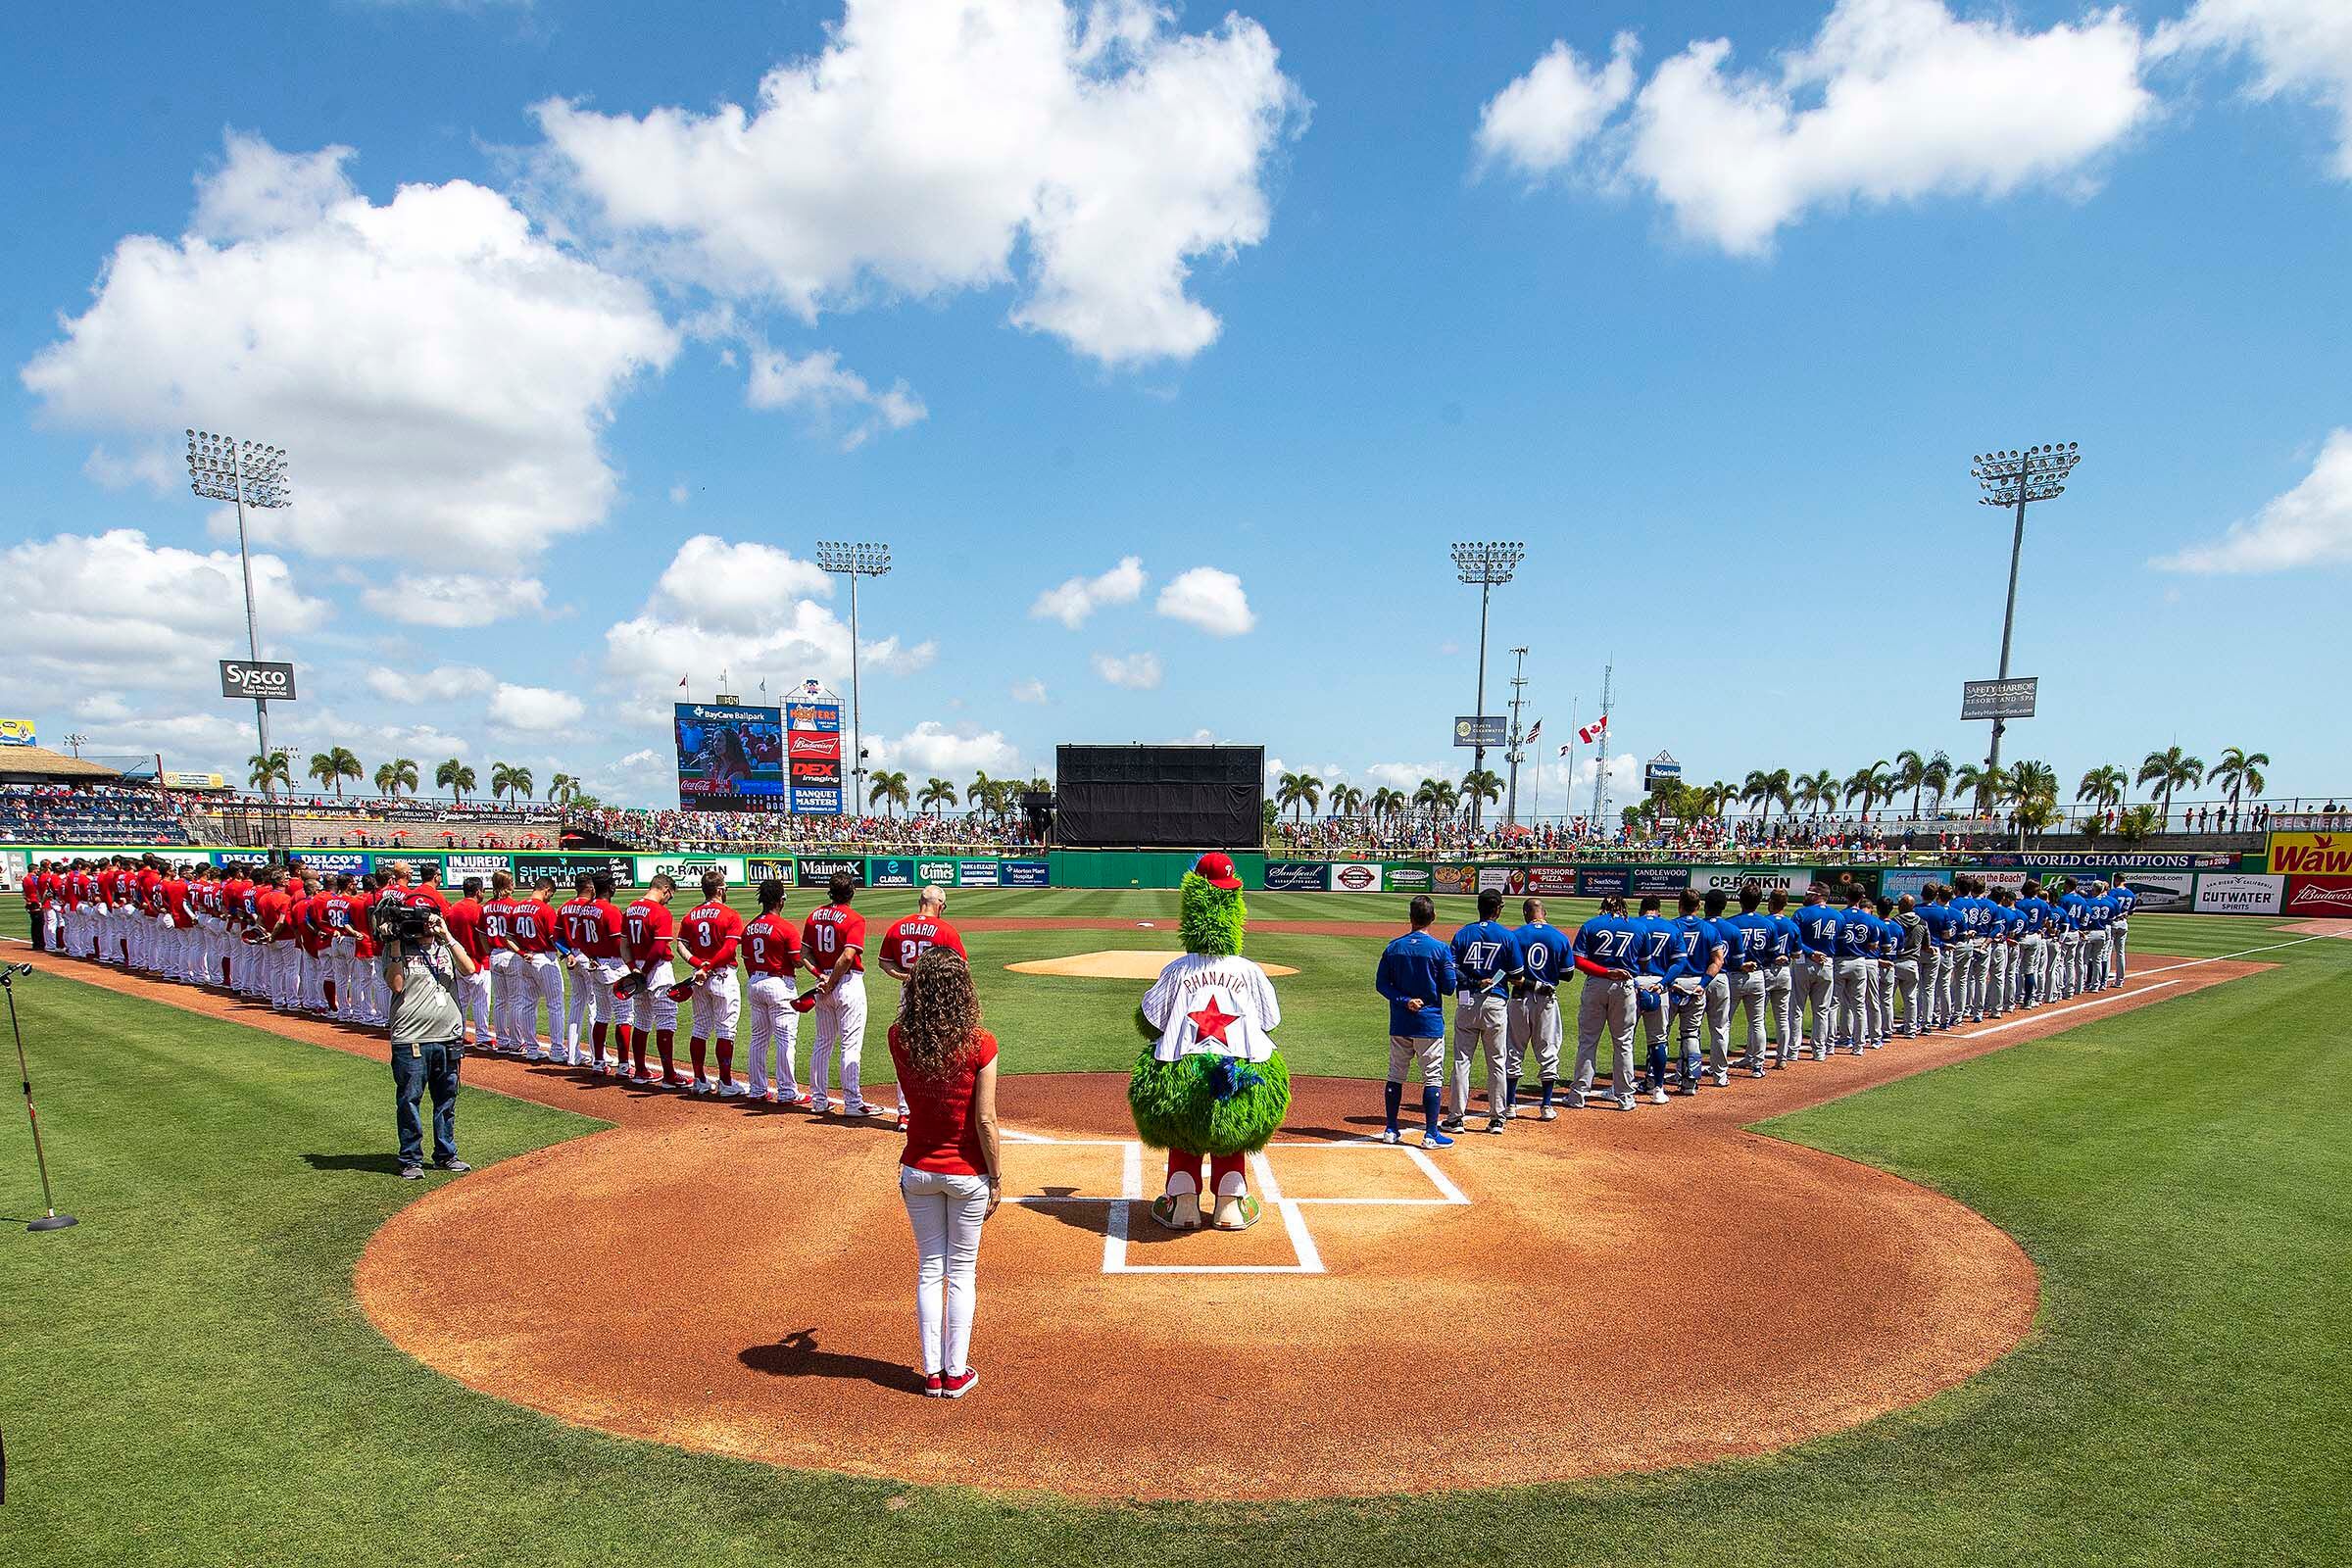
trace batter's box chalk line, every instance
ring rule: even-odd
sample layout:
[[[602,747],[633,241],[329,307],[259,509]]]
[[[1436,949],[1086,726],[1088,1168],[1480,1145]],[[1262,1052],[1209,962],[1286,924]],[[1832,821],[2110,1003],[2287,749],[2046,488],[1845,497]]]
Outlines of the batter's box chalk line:
[[[1008,1128],[1001,1134],[1004,1142],[1024,1147],[1115,1149],[1121,1153],[1121,1190],[1119,1195],[1072,1193],[1017,1196],[1005,1201],[1029,1208],[1067,1204],[1104,1204],[1107,1210],[1102,1271],[1105,1274],[1246,1274],[1315,1275],[1327,1272],[1304,1211],[1314,1205],[1409,1208],[1468,1205],[1471,1200],[1425,1152],[1411,1145],[1386,1145],[1373,1140],[1275,1141],[1267,1151],[1287,1149],[1359,1152],[1410,1161],[1427,1180],[1433,1196],[1397,1198],[1355,1196],[1292,1197],[1285,1194],[1265,1151],[1247,1157],[1261,1204],[1280,1215],[1296,1260],[1286,1264],[1168,1264],[1129,1262],[1130,1226],[1139,1205],[1152,1200],[1144,1188],[1144,1146],[1136,1140],[1052,1138]]]

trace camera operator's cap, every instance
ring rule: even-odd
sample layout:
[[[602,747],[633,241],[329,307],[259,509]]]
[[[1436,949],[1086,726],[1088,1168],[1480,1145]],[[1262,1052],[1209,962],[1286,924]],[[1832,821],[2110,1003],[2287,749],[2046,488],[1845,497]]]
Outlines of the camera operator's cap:
[[[1194,869],[1213,886],[1221,890],[1232,891],[1241,890],[1243,883],[1230,857],[1222,852],[1211,852],[1202,856]]]

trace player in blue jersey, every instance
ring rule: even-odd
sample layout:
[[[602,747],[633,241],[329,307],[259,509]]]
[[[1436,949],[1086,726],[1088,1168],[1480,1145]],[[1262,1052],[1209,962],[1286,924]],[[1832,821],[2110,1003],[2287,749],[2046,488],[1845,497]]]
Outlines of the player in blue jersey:
[[[1922,956],[1923,1027],[1930,1032],[1949,1027],[1950,1018],[1949,996],[1950,991],[1952,923],[1948,903],[1949,889],[1942,884],[1931,882],[1923,891],[1919,913],[1928,936]]]
[[[1458,978],[1450,1066],[1452,1108],[1441,1128],[1449,1133],[1463,1132],[1469,1099],[1473,1057],[1483,1055],[1488,1077],[1490,1115],[1486,1132],[1500,1134],[1505,1125],[1501,1100],[1507,1080],[1508,987],[1518,972],[1517,945],[1510,930],[1497,921],[1503,900],[1500,890],[1490,888],[1478,894],[1478,920],[1457,930],[1450,942]]]
[[[2076,879],[2070,876],[2061,878],[2059,895],[2055,901],[2059,930],[2059,950],[2054,991],[2059,1000],[2071,999],[2081,991],[2085,899],[2078,890]]]
[[[1556,1119],[1554,1101],[1559,1072],[1561,1029],[1556,991],[1572,961],[1568,936],[1547,922],[1543,900],[1531,898],[1522,903],[1524,924],[1513,933],[1520,972],[1514,983],[1508,1021],[1508,1076],[1500,1109],[1505,1116],[1515,1115],[1520,1073],[1531,1051],[1535,1054],[1540,1075],[1540,1120]]]
[[[1767,1011],[1772,1024],[1778,1063],[1785,1065],[1793,1059],[1797,1045],[1796,987],[1794,969],[1800,943],[1799,929],[1788,909],[1788,892],[1776,887],[1768,897],[1767,911],[1775,930],[1766,968]]]
[[[1681,953],[1674,922],[1661,914],[1661,900],[1654,894],[1642,898],[1639,914],[1629,921],[1634,934],[1635,1008],[1647,1040],[1647,1074],[1643,1087],[1656,1104],[1668,1102],[1665,1085],[1668,1045],[1673,1038],[1668,980]]]
[[[1739,913],[1717,923],[1729,936],[1725,973],[1729,991],[1727,1025],[1745,1009],[1745,1062],[1750,1078],[1764,1078],[1767,1051],[1768,966],[1777,930],[1771,917],[1761,911],[1763,889],[1753,880],[1741,883]]]
[[[1827,904],[1824,890],[1817,886],[1809,888],[1795,917],[1800,943],[1797,975],[1797,1000],[1792,1010],[1800,1015],[1810,1008],[1810,1027],[1800,1034],[1800,1044],[1809,1042],[1815,1061],[1825,1059],[1835,1036],[1834,992],[1839,912]]]
[[[1881,895],[1875,901],[1874,911],[1878,926],[1878,940],[1874,952],[1873,987],[1875,1003],[1871,1043],[1873,1049],[1884,1047],[1896,1033],[1896,964],[1901,953],[1903,935],[1901,926],[1894,920],[1895,907],[1893,899]]]
[[[2094,882],[2085,904],[2086,926],[2085,956],[2085,990],[2100,991],[2108,988],[2108,947],[2107,932],[2115,913],[2115,904],[2107,892],[2104,883]]]
[[[1669,984],[1670,1005],[1676,1007],[1682,1036],[1684,1091],[1693,1092],[1700,1078],[1699,1026],[1709,1010],[1711,989],[1721,974],[1728,947],[1712,920],[1700,914],[1701,895],[1687,887],[1680,896],[1680,913],[1674,922],[1681,951],[1680,964]],[[1719,1035],[1707,1042],[1712,1054],[1709,1063],[1719,1086],[1728,1084],[1728,1065]]]
[[[1386,1127],[1381,1141],[1390,1145],[1400,1142],[1399,1115],[1406,1073],[1418,1069],[1424,1119],[1423,1147],[1444,1149],[1453,1142],[1440,1130],[1445,1042],[1445,1017],[1442,999],[1456,990],[1456,970],[1451,950],[1429,933],[1436,916],[1434,903],[1427,895],[1414,898],[1407,909],[1412,930],[1389,943],[1377,966],[1374,989],[1390,1002],[1390,1069],[1385,1091]]]
[[[2124,983],[2129,919],[2138,898],[2125,877],[2119,874],[2114,880],[2110,894],[2116,903],[2116,911],[2108,927],[2111,987],[2120,988]]]
[[[1626,916],[1624,899],[1614,896],[1602,900],[1599,913],[1580,926],[1573,943],[1575,966],[1583,978],[1578,1040],[1571,1105],[1581,1107],[1586,1103],[1595,1076],[1599,1041],[1605,1032],[1611,1043],[1611,1098],[1620,1110],[1634,1110],[1634,998],[1637,967],[1635,949],[1639,933],[1635,922]]]
[[[1861,1055],[1867,1035],[1866,995],[1872,981],[1873,955],[1878,941],[1877,920],[1863,906],[1864,894],[1857,884],[1845,890],[1845,907],[1839,914],[1837,929],[1837,968],[1835,992],[1835,1044]]]

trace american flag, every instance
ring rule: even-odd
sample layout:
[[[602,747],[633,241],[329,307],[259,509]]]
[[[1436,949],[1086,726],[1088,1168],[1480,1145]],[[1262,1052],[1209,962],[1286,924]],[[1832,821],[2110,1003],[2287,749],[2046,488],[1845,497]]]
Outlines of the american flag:
[[[1542,721],[1540,717],[1529,730],[1525,738],[1525,743],[1532,744],[1540,737],[1542,727]]]

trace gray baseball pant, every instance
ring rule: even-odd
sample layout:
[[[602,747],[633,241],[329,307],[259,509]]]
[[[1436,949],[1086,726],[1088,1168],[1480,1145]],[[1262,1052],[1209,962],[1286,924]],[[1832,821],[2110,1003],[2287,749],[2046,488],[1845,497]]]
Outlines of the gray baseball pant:
[[[1451,1054],[1451,1117],[1460,1118],[1468,1114],[1473,1054],[1483,1054],[1487,1069],[1491,1109],[1498,1112],[1507,1075],[1507,998],[1473,993],[1457,1000]]]
[[[1578,1016],[1578,1039],[1573,1083],[1576,1100],[1581,1104],[1592,1089],[1597,1065],[1597,1049],[1605,1032],[1612,1051],[1612,1089],[1616,1099],[1631,1099],[1635,1077],[1633,1066],[1635,1030],[1632,980],[1587,975],[1583,984]]]
[[[1542,1082],[1554,1082],[1559,1076],[1562,1032],[1556,994],[1550,990],[1537,990],[1527,996],[1511,999],[1508,1017],[1508,1038],[1507,1078],[1518,1078],[1529,1054],[1534,1054]]]
[[[2105,989],[2108,982],[2108,943],[2105,930],[2093,930],[2085,934],[2085,989],[2093,991]]]
[[[1835,960],[1827,956],[1809,955],[1799,960],[1798,983],[1801,992],[1795,1011],[1801,1015],[1809,1004],[1811,1014],[1810,1028],[1802,1033],[1801,1039],[1809,1042],[1817,1056],[1826,1053],[1835,1037],[1834,996],[1835,980]]]
[[[1706,1028],[1706,1048],[1709,1070],[1718,1073],[1728,1073],[1728,1040],[1732,1010],[1732,993],[1731,976],[1727,973],[1718,973],[1707,980],[1703,990],[1703,1015]]]
[[[2126,949],[2129,926],[2127,920],[2119,919],[2110,924],[2109,935],[2111,984],[2120,987],[2123,983],[2126,972]]]
[[[1780,1060],[1785,1062],[1792,1058],[1796,1042],[1796,990],[1790,966],[1784,963],[1765,970],[1766,1008],[1771,1021]]]
[[[1894,991],[1900,1002],[1904,1035],[1915,1038],[1922,1032],[1920,963],[1917,956],[1907,956],[1893,961],[1890,966]]]
[[[1760,970],[1740,970],[1727,973],[1723,978],[1728,982],[1725,1020],[1728,1031],[1736,1016],[1743,1009],[1745,1016],[1746,1063],[1752,1070],[1761,1071],[1766,1057],[1767,1032],[1764,1020],[1768,998],[1766,974]]]
[[[1872,960],[1862,957],[1843,957],[1838,960],[1835,990],[1836,1032],[1834,1039],[1847,1043],[1859,1054],[1867,1027],[1866,999],[1870,985]]]

